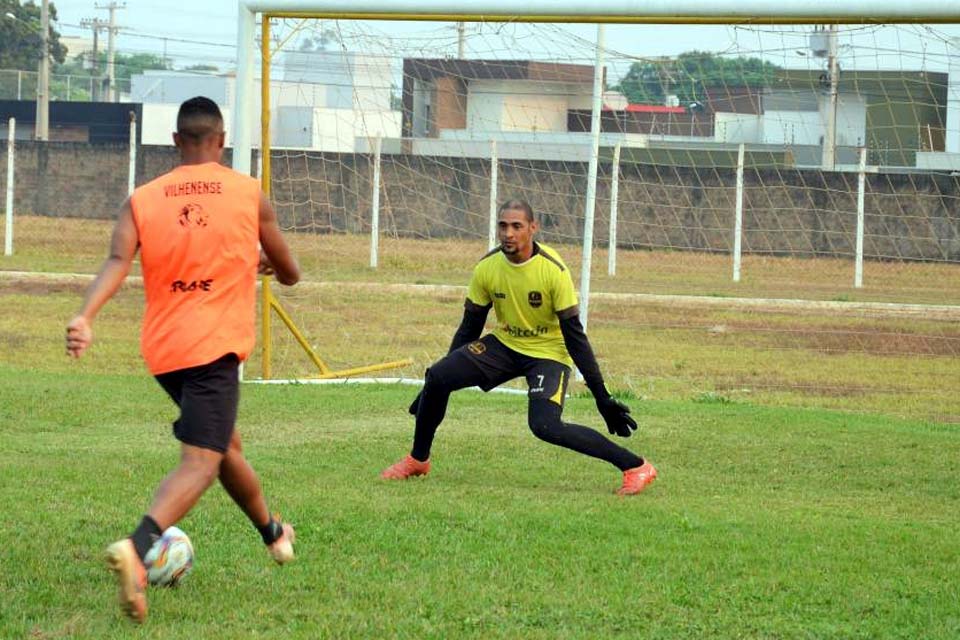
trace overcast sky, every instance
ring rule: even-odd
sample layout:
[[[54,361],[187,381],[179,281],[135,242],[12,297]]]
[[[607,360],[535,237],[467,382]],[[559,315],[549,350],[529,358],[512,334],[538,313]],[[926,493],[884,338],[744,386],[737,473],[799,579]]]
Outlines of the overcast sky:
[[[129,53],[145,52],[168,55],[177,67],[206,62],[226,71],[234,66],[235,52],[237,0],[128,0],[125,8],[117,11],[117,22],[123,29],[117,39],[118,50]],[[823,66],[823,61],[804,56],[810,27],[644,26],[608,25],[605,32],[614,77],[635,58],[673,56],[693,49],[751,56],[759,55],[784,67]],[[960,55],[960,51],[948,38],[960,36],[958,25],[863,27],[842,25],[840,60],[843,68],[930,70],[945,71],[949,55]],[[591,62],[590,45],[596,38],[595,25],[548,25],[531,34],[519,25],[484,25],[468,31],[465,57],[533,58]],[[416,54],[441,56],[456,54],[456,33],[452,25],[441,23],[377,23],[368,23],[361,29],[370,36],[371,47],[382,46],[392,35],[411,38]],[[94,8],[109,3],[105,0],[54,0],[58,13],[60,30],[64,35],[90,37],[90,30],[79,27],[84,19],[109,17],[108,11]],[[359,44],[347,44],[347,48],[360,48]]]

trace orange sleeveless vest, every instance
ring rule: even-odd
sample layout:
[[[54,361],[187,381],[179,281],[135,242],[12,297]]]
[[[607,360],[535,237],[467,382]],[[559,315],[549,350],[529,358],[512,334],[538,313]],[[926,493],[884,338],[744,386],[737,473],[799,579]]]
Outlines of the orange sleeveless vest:
[[[141,339],[142,352],[148,368],[154,375],[211,362],[228,353],[236,353],[241,361],[247,358],[255,342],[255,297],[256,273],[259,260],[259,212],[260,188],[256,180],[214,162],[200,165],[183,165],[135,190],[130,201],[134,220],[138,230],[146,303]]]

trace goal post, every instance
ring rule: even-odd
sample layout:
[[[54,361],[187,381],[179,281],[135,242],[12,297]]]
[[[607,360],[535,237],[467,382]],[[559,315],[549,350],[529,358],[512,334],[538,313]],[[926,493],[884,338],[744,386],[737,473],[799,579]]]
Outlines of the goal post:
[[[310,377],[320,379],[331,379],[357,376],[410,365],[413,360],[407,359],[334,370],[322,359],[273,293],[271,276],[262,276],[261,281],[261,375],[264,380],[272,380],[272,313],[276,313],[284,325],[309,358],[316,370]],[[270,47],[270,15],[265,15],[261,25],[261,90],[260,101],[261,109],[260,174],[261,188],[269,199],[271,193],[271,153],[270,72],[272,53]],[[250,131],[238,135],[234,150],[234,169],[249,174],[251,150],[249,146]],[[238,30],[238,38],[246,37],[250,32],[250,25],[242,20]],[[252,88],[252,78],[243,77],[238,71],[238,87]],[[237,113],[241,123],[249,116],[248,111],[237,106]],[[244,101],[245,106],[252,102],[248,96]],[[245,63],[238,58],[238,69]],[[238,96],[244,93],[244,89],[238,89]],[[242,52],[244,47],[238,47],[238,52]]]
[[[866,387],[931,399],[939,384],[921,375],[884,383],[891,352],[919,359],[955,351],[951,325],[905,326],[882,316],[913,313],[906,305],[957,307],[960,295],[941,295],[942,282],[955,282],[960,253],[960,41],[933,25],[960,23],[960,7],[939,2],[666,2],[511,0],[329,1],[247,0],[239,2],[238,61],[233,100],[233,167],[247,173],[259,149],[262,181],[305,268],[303,287],[263,289],[264,378],[365,371],[355,362],[414,356],[416,365],[401,372],[414,378],[447,346],[456,311],[438,309],[461,301],[470,270],[491,243],[491,212],[506,197],[527,198],[538,213],[541,241],[558,247],[578,281],[584,321],[591,312],[591,331],[613,331],[611,363],[626,355],[617,339],[658,351],[680,335],[696,346],[663,353],[664,362],[613,371],[614,383],[636,389],[636,375],[658,389],[747,392],[804,403],[808,388],[829,389],[829,406],[845,406]],[[658,24],[726,34],[700,50],[660,57],[633,45],[659,36]],[[817,357],[852,352],[850,365],[819,373]],[[285,370],[303,348],[315,372]],[[743,353],[736,365],[718,364],[727,348]],[[871,317],[858,303],[894,305]],[[797,319],[787,310],[810,306],[809,319]],[[291,332],[268,333],[278,317]],[[327,367],[317,351],[341,358]],[[605,275],[590,265],[606,257]]]

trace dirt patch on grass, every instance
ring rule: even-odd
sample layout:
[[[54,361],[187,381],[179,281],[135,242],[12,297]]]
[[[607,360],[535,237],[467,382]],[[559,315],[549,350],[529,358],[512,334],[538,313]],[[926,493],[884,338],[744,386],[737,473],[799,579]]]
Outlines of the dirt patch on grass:
[[[902,332],[889,332],[863,325],[855,330],[838,330],[825,332],[797,331],[789,334],[805,348],[828,354],[862,353],[871,355],[894,356],[960,356],[960,332],[938,335]]]
[[[72,274],[8,271],[0,271],[0,294],[44,295],[48,294],[84,292],[95,276],[88,274]],[[128,276],[121,288],[142,288],[142,279],[138,276]]]
[[[89,281],[45,281],[29,279],[5,279],[0,279],[0,295],[43,295],[65,293],[73,293],[82,294],[88,285]]]
[[[734,321],[716,325],[696,327],[702,332],[701,342],[727,341],[740,346],[775,348],[807,349],[826,355],[841,355],[853,353],[881,356],[960,356],[960,326],[944,328],[941,333],[931,333],[924,328],[913,331],[901,326],[895,329],[863,323],[851,326],[825,324],[815,327],[772,327],[752,322]]]
[[[913,317],[846,317],[825,312],[818,315],[783,312],[761,313],[751,309],[741,311],[709,308],[687,308],[679,309],[657,305],[650,306],[617,304],[598,306],[590,315],[598,327],[625,329],[636,332],[657,331],[676,331],[684,334],[680,339],[703,345],[728,345],[733,349],[743,347],[769,350],[796,349],[810,350],[825,355],[840,355],[854,353],[881,356],[940,356],[955,357],[960,355],[960,321]]]
[[[7,352],[17,349],[22,348],[26,341],[26,336],[12,332],[0,331],[0,350]]]
[[[744,378],[715,383],[716,391],[721,394],[734,396],[755,391],[760,392],[779,392],[788,391],[800,396],[811,397],[836,398],[851,398],[864,397],[882,390],[858,385],[840,383],[822,384],[796,384],[789,381],[771,379],[767,375],[761,385],[754,379]]]

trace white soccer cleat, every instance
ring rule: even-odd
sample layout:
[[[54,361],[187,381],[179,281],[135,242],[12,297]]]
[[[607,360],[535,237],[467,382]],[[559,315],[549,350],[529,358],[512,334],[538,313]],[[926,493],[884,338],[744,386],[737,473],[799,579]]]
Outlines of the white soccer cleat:
[[[268,552],[273,559],[279,564],[284,564],[292,561],[295,557],[293,546],[295,539],[295,529],[288,523],[282,523],[282,535],[275,541],[267,547]]]
[[[137,554],[131,539],[125,538],[110,545],[106,551],[106,559],[108,567],[117,577],[119,588],[118,596],[121,608],[128,617],[135,622],[142,623],[147,615],[147,603],[145,591],[147,586],[147,574],[146,569]]]

